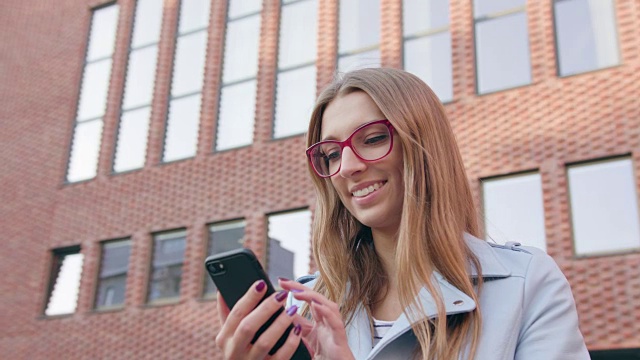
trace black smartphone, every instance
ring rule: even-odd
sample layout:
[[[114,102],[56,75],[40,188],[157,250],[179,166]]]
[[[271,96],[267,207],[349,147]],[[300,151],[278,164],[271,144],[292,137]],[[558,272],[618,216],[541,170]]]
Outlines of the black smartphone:
[[[262,280],[266,283],[267,289],[262,301],[275,292],[275,290],[263,268],[253,252],[249,249],[242,248],[210,256],[205,261],[205,267],[210,276],[227,305],[231,310],[236,303],[251,287],[257,280]],[[264,323],[251,341],[252,345],[258,338],[284,310],[283,306]],[[296,360],[310,360],[311,356],[303,343],[301,341],[298,347],[291,359]],[[294,325],[290,325],[268,354],[272,355],[283,345]]]

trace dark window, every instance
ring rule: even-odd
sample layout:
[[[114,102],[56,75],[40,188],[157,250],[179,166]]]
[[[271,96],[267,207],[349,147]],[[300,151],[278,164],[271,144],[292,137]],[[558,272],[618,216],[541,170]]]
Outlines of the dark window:
[[[154,247],[152,268],[149,286],[148,301],[152,303],[158,300],[167,299],[174,299],[179,297],[186,239],[186,231],[181,230],[154,235]]]
[[[555,25],[558,56],[559,75],[566,76],[617,65],[620,61],[613,0],[600,0],[596,1],[580,0],[554,0]]]
[[[234,222],[229,222],[211,225],[209,229],[209,239],[208,256],[228,251],[242,247],[244,242],[245,228],[245,221],[232,221]],[[204,295],[213,294],[216,288],[215,285],[207,273],[205,277]]]
[[[81,277],[83,260],[83,254],[80,253],[80,245],[71,247],[58,249],[53,250],[53,256],[49,283],[47,295],[47,302],[45,310],[45,315],[50,316],[74,313],[76,309]]]
[[[100,309],[118,307],[124,304],[127,274],[128,270],[131,245],[131,240],[109,241],[102,245],[102,256],[95,304],[95,308]]]

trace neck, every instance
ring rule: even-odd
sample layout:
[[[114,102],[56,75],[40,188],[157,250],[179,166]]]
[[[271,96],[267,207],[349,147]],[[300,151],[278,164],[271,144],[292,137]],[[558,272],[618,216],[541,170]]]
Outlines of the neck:
[[[396,262],[395,258],[397,241],[397,231],[390,232],[377,229],[372,229],[372,234],[375,250],[388,277],[390,289],[394,289],[397,270]]]

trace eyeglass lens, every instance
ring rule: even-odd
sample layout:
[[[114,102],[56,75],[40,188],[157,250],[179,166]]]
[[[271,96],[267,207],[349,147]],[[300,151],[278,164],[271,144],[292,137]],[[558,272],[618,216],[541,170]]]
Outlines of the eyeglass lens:
[[[359,129],[355,132],[343,143],[336,141],[327,141],[316,144],[311,150],[311,154],[310,158],[316,171],[322,176],[332,176],[338,172],[341,164],[343,148],[348,145],[356,155],[363,160],[370,161],[378,160],[389,153],[391,146],[391,135],[388,126],[383,123],[373,123]]]

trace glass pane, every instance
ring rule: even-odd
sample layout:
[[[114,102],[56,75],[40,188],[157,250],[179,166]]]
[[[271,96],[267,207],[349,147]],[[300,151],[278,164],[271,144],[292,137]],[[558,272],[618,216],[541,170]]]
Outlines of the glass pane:
[[[380,52],[377,48],[376,50],[369,51],[353,55],[340,57],[338,60],[338,72],[346,72],[364,68],[375,68],[381,66],[381,59]]]
[[[290,279],[295,279],[303,275],[309,274],[310,268],[310,254],[311,212],[306,210],[268,216],[268,236],[269,240],[268,267],[268,273],[271,280],[276,285],[278,276]]]
[[[210,227],[209,240],[209,247],[208,256],[236,249],[243,247],[245,231],[245,222],[243,221],[214,225]],[[215,285],[208,274],[205,278],[205,286],[204,293],[207,294],[214,292],[216,288]]]
[[[189,31],[200,29],[207,28],[209,23],[210,7],[211,0],[181,0],[180,19],[180,23],[179,30],[181,34]]]
[[[76,124],[74,132],[72,148],[70,156],[68,173],[67,174],[67,181],[74,182],[89,179],[95,177],[97,169],[101,138],[102,126],[103,126],[102,119]]]
[[[141,168],[144,166],[146,155],[146,150],[148,135],[148,131],[151,109],[150,107],[145,107],[140,109],[128,111],[122,114],[117,141],[114,168],[114,172],[121,172]]]
[[[255,77],[257,72],[258,60],[258,51],[260,28],[260,20],[259,16],[252,16],[247,18],[235,21],[228,22],[226,35],[223,76],[223,83],[227,83],[247,78]]]
[[[491,92],[528,84],[531,82],[531,72],[529,46],[526,13],[520,13],[506,16],[488,21],[484,21],[476,24],[476,46],[478,89],[479,93]]]
[[[526,4],[526,0],[474,0],[474,13],[476,18],[483,16],[497,13],[516,8],[524,7]]]
[[[154,253],[153,266],[148,297],[150,302],[158,299],[179,297],[180,291],[180,287],[186,240],[182,231],[174,238],[160,239],[156,237],[154,243]]]
[[[177,43],[174,67],[172,87],[172,95],[177,96],[202,90],[204,74],[204,68],[206,55],[207,35],[206,30],[179,37]]]
[[[96,298],[96,308],[109,307],[116,306],[124,304],[125,298],[126,282],[129,262],[131,243],[128,239],[124,241],[110,242],[103,245],[101,265],[98,288]]]
[[[565,76],[615,65],[620,62],[613,1],[601,0],[570,0],[555,3],[555,9],[557,40],[560,74]]]
[[[156,67],[157,51],[157,45],[146,47],[142,49],[132,51],[130,54],[127,73],[126,87],[124,93],[123,108],[128,109],[134,107],[151,104],[153,93]]]
[[[51,294],[50,295],[45,313],[48,316],[73,313],[76,309],[82,271],[83,255],[78,253],[61,256],[61,265],[58,273],[55,277],[55,283]]]
[[[109,57],[112,55],[115,45],[116,33],[118,18],[119,8],[117,4],[94,10],[93,14],[89,41],[86,60],[89,61],[105,57]]]
[[[316,85],[316,69],[314,65],[302,68],[279,73],[277,79],[277,94],[274,131],[273,137],[276,138],[305,133],[307,130],[310,117],[315,101]]]
[[[137,0],[135,20],[131,47],[134,48],[147,44],[155,43],[159,42],[163,11],[163,1],[159,0]]]
[[[624,159],[569,167],[568,174],[573,231],[576,255],[585,255],[612,252],[640,248],[640,231],[638,207],[635,179],[631,159]]]
[[[256,81],[252,80],[235,85],[222,87],[220,105],[217,127],[216,150],[223,150],[252,144],[255,110],[256,88]]]
[[[452,69],[451,46],[451,36],[449,32],[445,32],[429,36],[404,42],[404,69],[418,76],[430,86],[438,96],[442,102],[447,102],[453,99]]]
[[[198,133],[199,129],[200,107],[201,96],[199,94],[193,96],[172,100],[170,104],[169,115],[166,133],[163,161],[167,162],[195,156],[197,148]]]
[[[283,68],[316,60],[317,3],[315,1],[304,1],[282,7],[280,30],[279,57],[278,56],[279,68]]]
[[[403,31],[405,36],[449,25],[449,0],[403,0]]]
[[[502,244],[508,241],[517,241],[524,245],[531,246],[546,250],[546,242],[543,201],[540,174],[532,174],[513,176],[483,181],[483,191],[486,237]]]
[[[343,53],[356,50],[361,48],[379,44],[380,40],[380,4],[379,0],[341,0],[339,6],[339,53]]]
[[[257,12],[261,10],[262,0],[229,0],[228,16],[230,19],[235,18],[240,16]]]
[[[106,59],[98,62],[87,64],[84,69],[77,119],[84,120],[104,116],[109,86],[112,59]]]

